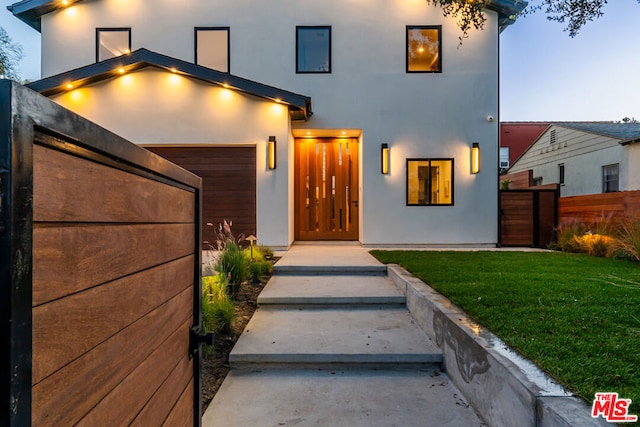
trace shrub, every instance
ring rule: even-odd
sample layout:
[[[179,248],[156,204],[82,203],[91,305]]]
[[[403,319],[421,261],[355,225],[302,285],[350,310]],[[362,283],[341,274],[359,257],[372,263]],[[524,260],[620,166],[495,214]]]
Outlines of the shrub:
[[[202,319],[203,327],[208,331],[212,331],[216,333],[224,333],[229,331],[235,314],[235,305],[230,299],[227,290],[227,280],[221,275],[203,277],[202,282]]]
[[[605,257],[610,252],[610,248],[614,245],[615,239],[605,235],[588,233],[581,236],[574,236],[573,238],[581,251],[592,256],[601,257]]]
[[[254,252],[257,248],[262,255],[263,259],[268,260],[273,260],[274,258],[274,253],[272,249],[269,247],[260,245],[255,247],[254,248]]]
[[[255,261],[250,264],[250,272],[252,280],[256,283],[260,282],[264,282],[271,273],[273,268],[273,264],[269,261],[264,260],[262,261]]]
[[[626,217],[620,223],[620,227],[616,247],[630,257],[636,261],[640,261],[640,218],[634,217]]]
[[[227,242],[223,250],[219,252],[215,267],[216,271],[224,275],[228,282],[228,288],[230,296],[235,296],[241,283],[246,281],[249,276],[249,269],[248,271],[249,261],[241,249],[235,242]]]
[[[557,242],[557,246],[561,251],[576,253],[581,251],[581,247],[579,241],[574,237],[581,237],[586,233],[587,229],[584,223],[578,220],[570,220],[561,225],[556,230]]]

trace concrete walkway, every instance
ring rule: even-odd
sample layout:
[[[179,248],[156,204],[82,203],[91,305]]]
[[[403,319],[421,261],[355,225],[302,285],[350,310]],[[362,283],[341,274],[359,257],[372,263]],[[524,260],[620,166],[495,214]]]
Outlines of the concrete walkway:
[[[273,276],[258,299],[259,308],[247,326],[230,355],[231,371],[204,415],[202,423],[203,427],[300,426],[479,426],[483,423],[443,371],[443,354],[416,323],[407,309],[404,295],[386,275],[386,268],[359,246],[294,245],[275,266]]]

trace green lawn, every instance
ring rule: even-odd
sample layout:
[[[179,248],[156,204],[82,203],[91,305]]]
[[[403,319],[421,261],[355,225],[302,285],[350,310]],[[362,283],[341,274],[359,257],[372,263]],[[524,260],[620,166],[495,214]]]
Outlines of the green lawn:
[[[640,415],[640,264],[625,261],[591,257],[586,255],[559,253],[486,252],[371,251],[381,262],[399,264],[423,280],[464,310],[478,322],[500,337],[510,346],[535,363],[567,388],[591,403],[597,391],[618,392],[621,398],[631,398],[633,402],[630,413]]]

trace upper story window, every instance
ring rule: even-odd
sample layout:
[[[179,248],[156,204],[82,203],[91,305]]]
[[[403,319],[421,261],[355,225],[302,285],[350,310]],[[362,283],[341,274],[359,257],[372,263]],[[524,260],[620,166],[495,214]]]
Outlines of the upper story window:
[[[202,66],[224,72],[230,72],[230,31],[229,27],[195,27],[195,63]]]
[[[602,173],[603,193],[619,191],[619,164],[611,164],[613,165],[602,166]]]
[[[560,185],[565,185],[565,165],[563,164],[559,164],[558,167],[558,181]]]
[[[98,62],[126,54],[131,53],[131,28],[96,28],[96,62]]]
[[[440,205],[453,205],[453,159],[407,159],[407,206]]]
[[[331,26],[296,26],[296,73],[331,73]]]
[[[442,30],[442,26],[407,26],[406,29],[406,73],[438,73],[442,72],[441,35]]]

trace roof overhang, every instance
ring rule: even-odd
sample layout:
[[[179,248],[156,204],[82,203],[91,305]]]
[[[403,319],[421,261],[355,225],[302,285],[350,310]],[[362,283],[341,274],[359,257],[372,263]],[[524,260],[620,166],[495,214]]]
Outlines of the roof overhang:
[[[41,17],[46,14],[56,10],[63,9],[83,0],[23,0],[6,7],[14,15],[33,28],[40,32],[41,30]],[[499,18],[499,27],[501,31],[510,25],[514,23],[517,17],[522,11],[527,6],[528,2],[523,0],[484,0],[486,8],[498,12]]]
[[[528,5],[528,1],[520,0],[487,0],[485,8],[498,12],[498,23],[500,31],[502,31],[508,26],[514,23],[519,15],[524,9]]]
[[[84,86],[116,77],[126,73],[148,67],[160,68],[167,71],[254,96],[288,106],[290,114],[293,120],[307,120],[312,114],[311,101],[310,97],[298,94],[219,71],[200,66],[144,49],[140,49],[131,53],[99,62],[30,83],[26,86],[46,96],[51,96]]]

